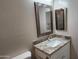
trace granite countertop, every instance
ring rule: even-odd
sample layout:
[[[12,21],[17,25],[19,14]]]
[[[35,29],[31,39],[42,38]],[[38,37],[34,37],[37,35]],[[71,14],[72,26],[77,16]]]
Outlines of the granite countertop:
[[[43,42],[39,43],[35,45],[34,46],[34,47],[47,54],[50,55],[55,52],[62,47],[69,42],[71,41],[68,39],[56,37],[54,38],[53,38],[49,40],[47,40]],[[55,47],[47,46],[47,43],[53,40],[57,40],[61,42],[60,44]]]

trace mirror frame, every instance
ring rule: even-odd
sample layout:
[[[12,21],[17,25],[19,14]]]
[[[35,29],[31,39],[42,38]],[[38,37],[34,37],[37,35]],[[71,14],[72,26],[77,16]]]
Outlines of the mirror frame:
[[[52,10],[52,6],[46,5],[47,7],[51,9],[50,14],[51,14],[50,18],[51,24],[51,32],[49,32],[41,33],[40,28],[40,23],[39,19],[40,21],[39,16],[39,8],[38,4],[42,4],[43,3],[34,2],[35,13],[36,23],[37,33],[37,37],[39,37],[51,34],[53,33],[53,18],[52,13],[53,15]],[[43,5],[45,5],[44,3]]]
[[[56,30],[63,31],[67,31],[67,8],[58,8],[60,9],[56,9],[55,12],[55,20],[56,26]],[[57,16],[57,12],[59,12],[63,11],[63,16],[62,14],[63,20],[63,24],[62,22],[63,28],[62,29],[58,28],[58,22],[59,24]]]

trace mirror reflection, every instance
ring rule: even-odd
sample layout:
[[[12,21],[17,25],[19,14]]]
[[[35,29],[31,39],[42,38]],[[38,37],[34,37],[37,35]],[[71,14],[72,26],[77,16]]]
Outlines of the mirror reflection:
[[[50,8],[49,8],[46,6],[42,4],[40,5],[39,6],[39,17],[40,25],[40,29],[41,33],[43,33],[51,31],[51,25],[50,14],[50,10],[51,12]]]

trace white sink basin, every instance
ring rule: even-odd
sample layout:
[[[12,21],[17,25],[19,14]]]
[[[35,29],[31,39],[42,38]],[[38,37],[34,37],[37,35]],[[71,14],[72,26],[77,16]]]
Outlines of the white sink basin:
[[[62,42],[59,40],[50,40],[49,42],[48,40],[47,46],[50,47],[55,47],[61,44]]]

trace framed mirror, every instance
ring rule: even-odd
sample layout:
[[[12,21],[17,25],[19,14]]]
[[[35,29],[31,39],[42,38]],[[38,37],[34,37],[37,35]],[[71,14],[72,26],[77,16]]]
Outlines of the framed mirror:
[[[35,10],[36,23],[37,31],[37,35],[38,37],[51,34],[52,32],[53,34],[53,27],[52,14],[52,7],[48,5],[42,4],[43,3],[34,2]]]
[[[55,10],[55,14],[56,26],[56,30],[67,30],[67,8],[64,9],[62,8],[58,9]]]

